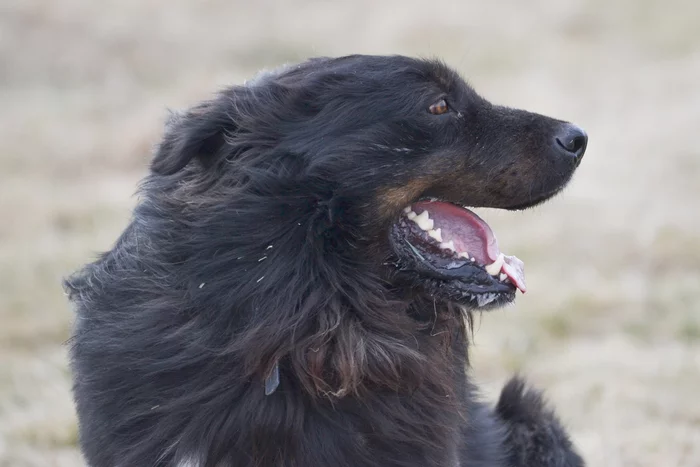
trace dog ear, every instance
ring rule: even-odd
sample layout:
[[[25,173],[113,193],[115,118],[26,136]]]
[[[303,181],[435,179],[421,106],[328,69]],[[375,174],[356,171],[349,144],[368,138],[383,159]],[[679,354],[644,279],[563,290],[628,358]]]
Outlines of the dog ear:
[[[207,167],[214,164],[217,155],[225,145],[226,135],[235,131],[236,127],[229,108],[225,103],[230,101],[222,97],[216,100],[207,102],[181,113],[174,112],[170,114],[165,126],[164,138],[156,151],[151,164],[151,169],[154,173],[162,175],[171,175],[181,170],[196,158]]]

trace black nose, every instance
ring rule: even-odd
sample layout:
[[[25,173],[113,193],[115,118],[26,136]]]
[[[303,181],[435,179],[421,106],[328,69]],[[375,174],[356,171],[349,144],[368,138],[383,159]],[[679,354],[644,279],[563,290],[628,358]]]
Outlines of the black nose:
[[[556,147],[562,155],[575,158],[577,163],[580,163],[586,149],[588,138],[586,132],[578,126],[572,124],[568,124],[562,128],[555,138]]]

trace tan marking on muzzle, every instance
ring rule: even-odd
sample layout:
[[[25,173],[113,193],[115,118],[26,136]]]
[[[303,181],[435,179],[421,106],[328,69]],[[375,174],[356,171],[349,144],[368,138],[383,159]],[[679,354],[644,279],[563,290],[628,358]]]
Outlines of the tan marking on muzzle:
[[[398,187],[392,187],[379,192],[377,206],[378,215],[384,219],[396,216],[402,209],[413,202],[429,187],[434,183],[434,180],[426,179],[415,179],[405,185]]]

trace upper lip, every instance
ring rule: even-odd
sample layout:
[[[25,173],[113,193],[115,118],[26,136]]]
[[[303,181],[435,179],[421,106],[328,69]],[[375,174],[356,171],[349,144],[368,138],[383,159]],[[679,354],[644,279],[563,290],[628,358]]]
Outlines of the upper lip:
[[[493,207],[498,209],[511,210],[521,210],[533,207],[547,200],[562,191],[565,185],[565,184],[554,189],[530,198],[528,201],[516,204],[503,206],[484,206],[464,204],[440,197],[424,195],[416,199],[412,204],[416,202],[431,200],[438,200],[449,203],[468,208],[479,208],[483,207],[486,208]]]
[[[553,190],[537,196],[532,198],[527,202],[503,207],[502,209],[511,210],[521,210],[533,207],[545,201],[559,193],[565,187],[561,186]]]

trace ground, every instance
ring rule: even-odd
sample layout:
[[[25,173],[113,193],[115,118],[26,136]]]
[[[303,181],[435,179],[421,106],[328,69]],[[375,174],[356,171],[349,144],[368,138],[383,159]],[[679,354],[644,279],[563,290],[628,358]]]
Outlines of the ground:
[[[700,3],[687,1],[631,0],[413,2],[409,0],[336,2],[136,0],[3,0],[0,13],[0,324],[0,467],[80,466],[74,412],[70,396],[65,344],[72,316],[59,284],[62,277],[109,246],[127,222],[138,180],[144,175],[152,145],[157,142],[168,107],[179,108],[196,102],[227,83],[240,83],[257,70],[310,56],[355,53],[396,53],[441,57],[462,72],[490,100],[556,116],[581,124],[591,136],[588,152],[571,187],[547,205],[521,213],[479,210],[496,230],[502,249],[526,262],[529,291],[513,307],[481,316],[476,325],[475,373],[490,399],[513,371],[521,372],[547,392],[591,466],[700,466],[700,212]]]

